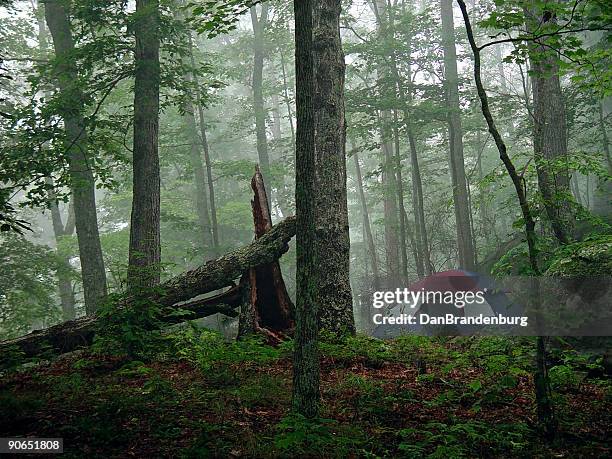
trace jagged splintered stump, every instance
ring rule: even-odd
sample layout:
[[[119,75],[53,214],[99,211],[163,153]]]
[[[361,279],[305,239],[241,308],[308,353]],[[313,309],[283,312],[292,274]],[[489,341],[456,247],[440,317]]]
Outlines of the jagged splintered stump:
[[[261,174],[256,174],[253,180],[254,186],[264,191],[263,195],[256,190],[253,205],[256,227],[256,239],[250,244],[230,252],[195,269],[186,272],[167,281],[146,297],[167,309],[161,320],[170,324],[208,316],[219,313],[234,317],[238,315],[236,308],[240,306],[244,314],[250,309],[253,313],[252,327],[243,326],[243,332],[262,332],[277,341],[284,331],[292,327],[291,315],[292,305],[287,294],[277,260],[289,249],[288,243],[295,234],[295,217],[289,217],[272,227],[269,218],[258,220],[262,214],[259,209],[266,201]],[[91,343],[96,330],[97,316],[93,315],[69,321],[10,340],[0,342],[0,356],[15,348],[19,349],[28,358],[50,350],[60,353],[68,352]],[[190,301],[201,295],[229,287],[224,293],[207,298]],[[132,307],[134,299],[128,297],[120,303],[119,307]],[[171,314],[180,308],[192,313],[188,315]],[[237,286],[235,281],[240,278],[240,282]],[[259,222],[265,223],[259,228]]]
[[[269,263],[261,264],[248,270],[243,276],[240,283],[243,293],[243,303],[241,307],[238,337],[254,333],[263,333],[273,342],[281,341],[283,332],[293,328],[292,312],[293,306],[286,289],[278,259]],[[260,239],[272,229],[271,214],[262,175],[258,166],[250,184],[254,193],[252,208],[256,240]]]

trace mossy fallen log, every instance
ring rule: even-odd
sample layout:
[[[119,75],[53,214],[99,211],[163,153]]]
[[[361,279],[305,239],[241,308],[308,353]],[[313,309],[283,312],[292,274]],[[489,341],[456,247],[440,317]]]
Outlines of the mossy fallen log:
[[[219,313],[234,316],[238,313],[234,310],[241,304],[241,296],[235,281],[250,269],[278,260],[289,248],[288,243],[295,234],[295,217],[289,217],[274,226],[266,233],[249,244],[230,252],[195,269],[186,272],[163,283],[145,298],[155,302],[168,311],[161,320],[170,323],[204,317]],[[0,356],[9,354],[11,350],[18,350],[26,357],[33,357],[47,351],[58,353],[68,352],[92,342],[99,318],[94,314],[69,321],[13,339],[0,342]],[[232,287],[228,291],[214,297],[188,302],[197,297],[226,287]],[[118,307],[135,307],[133,298],[127,297]],[[180,308],[193,313],[179,316],[171,313]],[[189,303],[176,305],[183,302]]]

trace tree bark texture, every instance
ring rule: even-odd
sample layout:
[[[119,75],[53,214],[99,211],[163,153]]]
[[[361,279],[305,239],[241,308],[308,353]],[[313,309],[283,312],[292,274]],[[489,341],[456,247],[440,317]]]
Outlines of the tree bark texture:
[[[295,181],[296,221],[296,321],[293,367],[292,407],[298,413],[311,418],[318,416],[320,397],[320,375],[318,341],[319,328],[318,323],[319,297],[318,288],[318,275],[323,272],[319,267],[318,244],[316,244],[315,205],[313,199],[315,195],[315,81],[313,51],[313,0],[294,0],[295,34],[296,100],[296,177]]]
[[[87,132],[84,116],[84,95],[79,85],[78,71],[73,60],[74,45],[69,14],[64,3],[56,0],[45,1],[45,16],[53,41],[57,63],[56,70],[61,99],[60,114],[64,121],[66,135],[65,146],[74,204],[75,223],[78,242],[86,312],[93,315],[98,305],[105,299],[107,292],[105,269],[98,229],[95,194],[95,181],[88,152]]]
[[[536,42],[530,46],[530,64],[533,72],[531,76],[533,96],[534,146],[534,157],[537,170],[539,188],[544,202],[544,206],[554,234],[561,244],[569,243],[573,237],[573,221],[570,204],[571,197],[569,172],[561,169],[557,161],[567,156],[567,127],[566,114],[559,76],[559,57],[556,51],[550,49],[545,43]],[[555,22],[555,17],[548,10],[525,9],[528,30],[544,25],[548,22]]]
[[[325,255],[318,258],[318,268],[323,275],[318,278],[319,310],[320,328],[339,334],[355,334],[352,304],[352,296],[349,278],[350,248],[346,180],[346,163],[345,136],[346,132],[344,98],[345,65],[339,27],[341,0],[320,0],[315,3],[313,14],[313,52],[315,75],[315,192],[314,197],[317,253]]]
[[[147,288],[159,284],[161,269],[160,214],[160,177],[158,147],[160,70],[159,53],[160,42],[159,35],[159,0],[137,0],[134,24],[136,40],[135,55],[133,168],[133,195],[130,232],[128,281],[128,288]]]

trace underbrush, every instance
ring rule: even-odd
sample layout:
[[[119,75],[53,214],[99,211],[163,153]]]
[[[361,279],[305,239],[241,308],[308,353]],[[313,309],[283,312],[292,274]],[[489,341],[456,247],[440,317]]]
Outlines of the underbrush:
[[[433,338],[406,336],[387,342],[360,335],[342,340],[324,336],[321,345],[321,418],[312,420],[291,413],[291,340],[273,348],[258,337],[227,343],[219,333],[192,327],[182,327],[152,342],[143,359],[97,353],[74,355],[46,365],[6,374],[0,382],[0,436],[64,437],[65,457],[393,457],[417,458],[508,457],[603,457],[610,453],[606,435],[609,428],[612,399],[609,380],[591,378],[586,372],[599,369],[600,361],[566,347],[554,348],[550,371],[556,410],[563,431],[555,442],[546,445],[536,434],[532,379],[533,339],[527,338]]]

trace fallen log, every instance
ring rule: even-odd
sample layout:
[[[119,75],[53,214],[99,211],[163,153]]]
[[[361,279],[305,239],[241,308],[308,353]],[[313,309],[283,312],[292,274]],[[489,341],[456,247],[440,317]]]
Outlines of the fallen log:
[[[195,269],[184,273],[165,282],[151,294],[145,296],[168,310],[161,320],[170,324],[220,313],[236,316],[234,309],[241,304],[241,293],[235,282],[241,275],[252,268],[278,260],[289,248],[288,243],[295,234],[295,217],[288,217],[250,244],[230,252]],[[13,339],[0,342],[0,356],[7,355],[11,349],[17,349],[26,357],[33,357],[49,350],[58,353],[68,352],[91,343],[95,333],[98,316],[92,315],[69,321]],[[214,297],[198,300],[177,306],[177,303],[188,301],[198,296],[224,288],[232,286],[228,291]],[[172,314],[179,309],[192,312],[191,315],[179,316]],[[130,307],[134,300],[128,297],[118,307]]]

